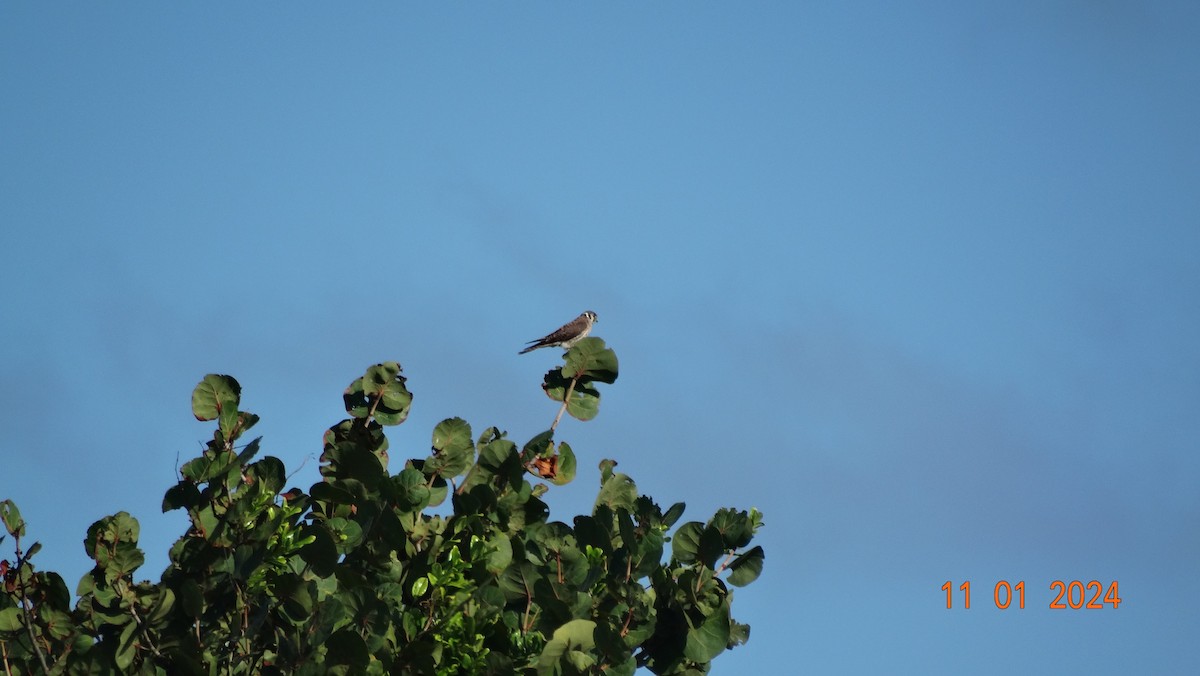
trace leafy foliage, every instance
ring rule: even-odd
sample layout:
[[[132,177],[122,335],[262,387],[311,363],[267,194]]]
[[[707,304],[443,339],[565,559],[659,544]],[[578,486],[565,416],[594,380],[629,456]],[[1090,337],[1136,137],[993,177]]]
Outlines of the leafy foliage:
[[[274,456],[258,457],[260,438],[237,445],[259,418],[241,409],[241,387],[230,375],[207,375],[194,389],[191,406],[197,419],[218,424],[203,453],[181,466],[179,482],[165,493],[162,510],[185,510],[191,524],[170,550],[170,563],[157,584],[133,579],[143,561],[137,520],[122,511],[90,526],[84,548],[96,566],[79,581],[75,606],[60,575],[34,569],[37,542],[22,551],[27,526],[12,501],[0,501],[0,518],[15,544],[15,559],[0,561],[0,653],[6,673],[283,674],[632,674],[639,665],[661,674],[703,673],[720,653],[748,640],[749,628],[731,619],[732,586],[749,585],[762,571],[763,549],[746,547],[762,524],[760,513],[723,509],[706,522],[687,522],[668,535],[685,511],[682,502],[663,510],[608,460],[601,463],[601,485],[592,513],[575,517],[572,525],[550,519],[539,477],[561,487],[575,478],[577,458],[569,445],[553,438],[563,410],[584,421],[599,413],[599,383],[612,384],[619,373],[616,356],[599,338],[587,338],[564,354],[565,365],[546,374],[543,389],[564,406],[551,427],[519,447],[495,426],[475,436],[468,422],[454,417],[434,428],[430,453],[390,473],[386,427],[405,422],[414,399],[396,362],[374,365],[345,390],[346,418],[325,433],[319,481],[306,492],[285,488],[285,465]]]

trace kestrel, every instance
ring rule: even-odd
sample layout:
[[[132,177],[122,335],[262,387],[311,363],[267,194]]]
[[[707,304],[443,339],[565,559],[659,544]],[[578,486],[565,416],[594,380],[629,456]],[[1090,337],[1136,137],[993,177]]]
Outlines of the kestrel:
[[[594,323],[598,320],[595,312],[587,310],[578,317],[542,338],[529,341],[529,346],[519,352],[519,354],[524,354],[533,350],[544,347],[558,346],[568,350],[579,341],[588,335]]]

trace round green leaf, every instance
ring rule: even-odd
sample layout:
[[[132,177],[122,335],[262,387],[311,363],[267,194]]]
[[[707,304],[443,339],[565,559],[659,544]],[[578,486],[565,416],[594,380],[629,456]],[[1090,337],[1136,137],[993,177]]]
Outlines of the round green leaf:
[[[568,379],[575,377],[607,383],[614,383],[618,375],[618,361],[614,351],[606,348],[603,340],[597,337],[589,337],[582,340],[572,347],[564,356],[565,364],[562,368],[563,376]]]
[[[674,559],[680,563],[687,564],[696,560],[699,552],[701,535],[704,529],[704,525],[693,521],[684,524],[678,528],[672,539],[672,554]]]
[[[217,374],[209,374],[195,387],[192,396],[192,410],[195,417],[201,421],[212,421],[230,409],[236,413],[240,397],[240,385],[232,376]]]

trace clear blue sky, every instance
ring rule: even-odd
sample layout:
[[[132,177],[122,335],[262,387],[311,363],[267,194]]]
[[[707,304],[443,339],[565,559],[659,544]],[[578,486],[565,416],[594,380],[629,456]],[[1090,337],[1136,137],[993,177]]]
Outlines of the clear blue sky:
[[[243,383],[245,407],[263,416],[264,452],[283,458],[302,488],[314,482],[322,431],[342,418],[341,390],[373,362],[401,360],[416,396],[413,418],[391,432],[393,461],[426,454],[433,424],[454,414],[525,440],[547,426],[555,410],[537,387],[554,351],[517,356],[520,345],[590,308],[623,367],[595,422],[566,421],[560,433],[581,455],[581,479],[551,499],[564,520],[591,503],[601,457],[611,457],[659,502],[687,501],[689,518],[703,519],[721,505],[764,510],[765,574],[736,595],[735,616],[753,626],[750,644],[718,659],[717,674],[1186,673],[1200,625],[1200,39],[1200,4],[1074,1],[807,3],[4,3],[0,17],[0,496],[16,499],[44,548],[39,562],[75,582],[88,565],[80,542],[92,520],[123,509],[142,520],[147,576],[156,580],[184,520],[158,508],[178,462],[197,453],[211,428],[190,418],[190,390],[206,372],[231,373]],[[1120,609],[1050,611],[1053,579],[1120,582]],[[996,580],[1027,581],[1027,609],[996,610],[990,590]],[[946,611],[941,584],[973,581],[973,609]]]

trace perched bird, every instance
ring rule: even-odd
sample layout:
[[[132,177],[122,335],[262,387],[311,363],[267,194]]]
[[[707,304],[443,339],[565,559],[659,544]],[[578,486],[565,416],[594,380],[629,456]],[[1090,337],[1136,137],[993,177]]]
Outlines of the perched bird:
[[[542,338],[529,341],[529,346],[519,352],[520,355],[542,347],[558,346],[568,350],[579,341],[588,335],[594,323],[598,320],[595,312],[587,310],[578,317]]]

